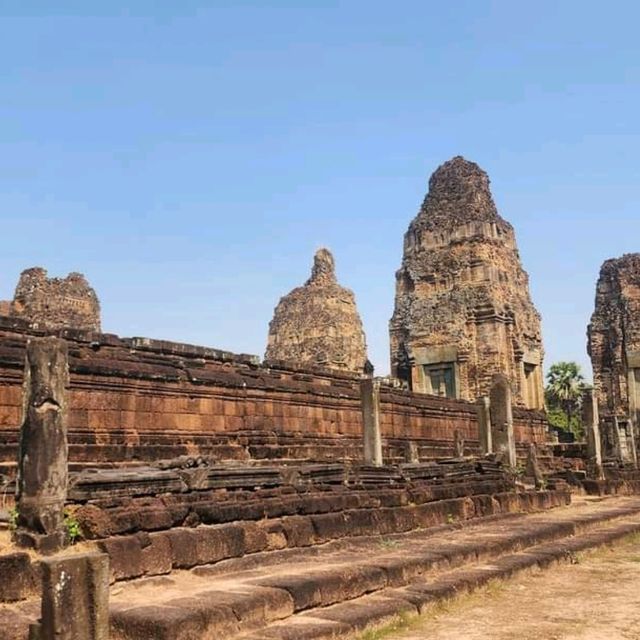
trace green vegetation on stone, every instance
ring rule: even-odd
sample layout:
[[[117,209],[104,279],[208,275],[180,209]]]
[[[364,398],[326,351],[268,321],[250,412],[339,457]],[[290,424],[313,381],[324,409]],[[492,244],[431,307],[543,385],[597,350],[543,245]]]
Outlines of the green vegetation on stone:
[[[17,527],[19,513],[17,507],[13,506],[9,511],[9,529],[13,532]]]
[[[64,523],[69,541],[70,544],[74,544],[83,538],[81,529],[80,524],[71,511],[65,509],[64,518]]]

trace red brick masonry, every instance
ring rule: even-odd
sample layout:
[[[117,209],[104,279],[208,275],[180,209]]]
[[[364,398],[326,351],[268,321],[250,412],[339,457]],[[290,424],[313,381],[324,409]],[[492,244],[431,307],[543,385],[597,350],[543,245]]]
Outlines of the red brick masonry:
[[[142,338],[121,338],[108,334],[66,330],[58,333],[69,341],[70,369],[70,459],[76,463],[105,464],[136,460],[151,460],[183,454],[213,455],[220,459],[289,458],[324,460],[360,457],[362,424],[357,376],[323,369],[296,370],[290,363],[274,362],[261,363],[255,356],[239,355],[208,348]],[[459,429],[471,452],[477,448],[477,426],[475,404],[387,388],[381,391],[381,421],[387,459],[400,459],[405,441],[416,440],[422,458],[452,454],[453,432]],[[40,335],[19,319],[0,317],[0,463],[14,463],[22,401],[21,390],[25,344],[30,335]],[[545,421],[544,413],[514,409],[516,441],[544,441]]]

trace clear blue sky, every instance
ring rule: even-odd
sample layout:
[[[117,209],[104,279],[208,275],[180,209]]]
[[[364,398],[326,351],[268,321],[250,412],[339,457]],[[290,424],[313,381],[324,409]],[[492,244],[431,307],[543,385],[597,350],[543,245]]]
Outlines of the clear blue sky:
[[[640,5],[635,2],[553,1],[334,1],[122,2],[25,0],[0,3],[0,230],[0,298],[10,298],[22,268],[44,265],[53,276],[82,270],[100,295],[105,331],[179,340],[262,355],[269,321],[279,297],[307,278],[314,249],[326,244],[335,253],[340,281],[354,290],[365,325],[371,357],[380,374],[388,371],[388,323],[393,307],[394,273],[400,264],[403,234],[422,201],[430,173],[449,157],[460,153],[488,170],[499,212],[515,226],[524,265],[530,275],[533,298],[542,315],[548,363],[561,359],[576,359],[589,369],[584,342],[599,267],[604,259],[640,249]]]

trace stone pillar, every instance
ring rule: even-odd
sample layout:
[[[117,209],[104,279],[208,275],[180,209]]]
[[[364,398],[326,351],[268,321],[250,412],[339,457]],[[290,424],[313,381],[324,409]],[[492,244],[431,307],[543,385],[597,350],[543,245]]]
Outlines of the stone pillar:
[[[629,457],[634,466],[634,467],[638,468],[638,463],[636,443],[636,437],[635,433],[636,429],[634,416],[631,415],[627,424],[628,426],[628,439],[629,443],[628,447],[629,451]]]
[[[109,632],[109,559],[107,554],[93,553],[86,553],[42,560],[42,592],[41,619],[38,623],[31,625],[29,640],[108,640]]]
[[[511,390],[509,379],[503,374],[497,374],[493,376],[490,394],[490,409],[492,441],[494,452],[503,455],[504,460],[512,467],[516,467],[516,455],[512,413]]]
[[[461,435],[459,430],[454,430],[454,457],[459,458],[464,457],[464,448],[465,444],[464,439]]]
[[[417,443],[413,440],[409,440],[404,442],[404,456],[405,462],[411,464],[415,464],[420,462],[419,455],[419,451]]]
[[[493,452],[491,425],[490,402],[489,397],[483,396],[478,398],[476,405],[477,409],[478,434],[480,449],[482,454],[485,455]]]
[[[584,391],[582,402],[582,422],[585,432],[587,444],[587,456],[597,479],[602,478],[602,453],[599,422],[599,416],[597,399],[593,389],[588,389]]]
[[[537,449],[535,443],[529,443],[527,462],[526,463],[525,475],[531,478],[533,478],[536,489],[542,489],[544,486],[544,478],[537,459]]]
[[[16,492],[16,500],[18,515],[15,537],[17,544],[34,548],[44,553],[52,553],[61,548],[66,540],[64,521],[64,506],[67,495],[67,459],[68,455],[66,401],[66,388],[68,384],[68,359],[66,342],[54,337],[30,339],[27,346],[24,379],[24,413],[21,427]]]
[[[380,407],[379,394],[380,382],[370,377],[361,378],[360,388],[363,423],[364,457],[364,463],[378,466],[382,466],[382,444],[380,428]]]
[[[638,456],[636,442],[638,419],[638,392],[640,391],[636,377],[636,373],[638,372],[638,368],[634,366],[629,366],[627,372],[627,383],[629,408],[629,430],[631,455],[634,466],[638,469]],[[626,360],[634,357],[629,353]],[[633,364],[637,364],[635,361]]]
[[[607,438],[608,445],[607,448],[606,455],[619,461],[624,461],[626,456],[626,447],[625,440],[621,435],[617,416],[613,416],[608,422],[606,426]]]

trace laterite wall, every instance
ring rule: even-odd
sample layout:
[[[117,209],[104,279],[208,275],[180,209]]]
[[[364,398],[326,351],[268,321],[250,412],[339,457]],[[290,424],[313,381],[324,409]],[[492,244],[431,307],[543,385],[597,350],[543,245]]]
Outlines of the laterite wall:
[[[324,370],[295,370],[283,363],[260,364],[255,357],[188,345],[139,338],[123,339],[112,335],[67,331],[60,334],[68,340],[71,372],[69,424],[72,462],[114,464],[171,457],[183,454],[206,454],[224,459],[273,458],[339,459],[359,456],[361,423],[358,377]],[[459,430],[472,450],[478,445],[475,404],[385,388],[381,391],[381,422],[388,455],[394,458],[402,455],[403,440],[417,440],[422,457],[452,454],[453,430]],[[25,343],[31,335],[39,335],[18,320],[0,317],[0,463],[15,462],[18,428],[21,418],[21,391]],[[544,441],[544,414],[515,409],[516,441]]]

